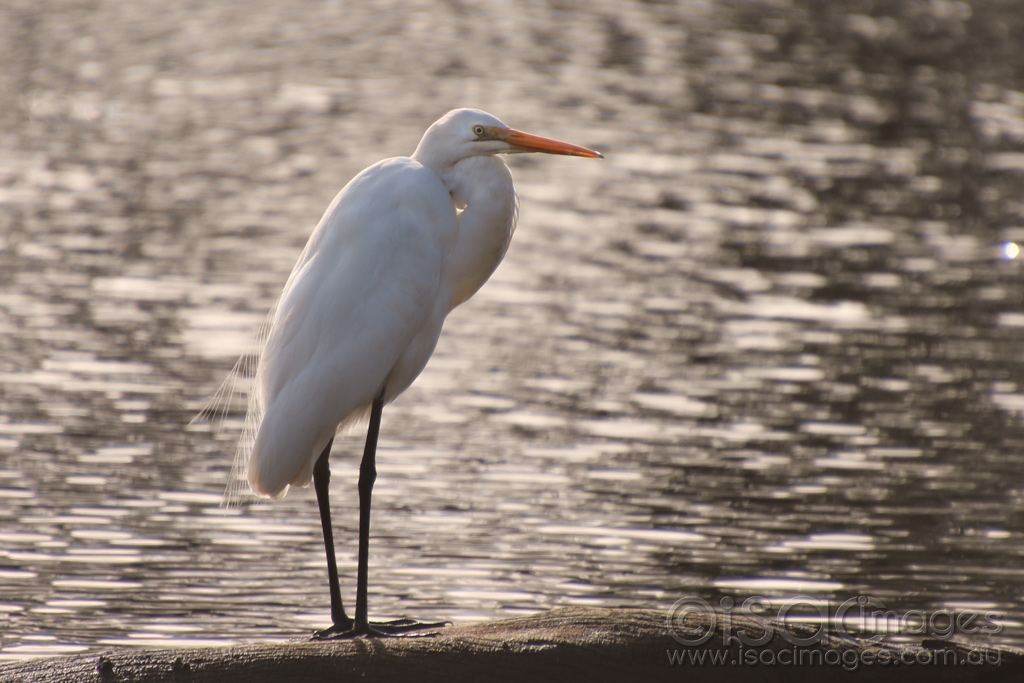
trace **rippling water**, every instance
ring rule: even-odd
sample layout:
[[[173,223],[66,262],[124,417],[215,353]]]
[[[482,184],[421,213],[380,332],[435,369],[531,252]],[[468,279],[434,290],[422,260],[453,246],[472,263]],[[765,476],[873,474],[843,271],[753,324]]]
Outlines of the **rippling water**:
[[[250,642],[301,636],[330,620],[319,526],[313,493],[297,489],[282,503],[219,507],[242,415],[240,404],[221,433],[188,422],[246,348],[324,207],[352,174],[382,156],[410,153],[427,124],[453,106],[479,106],[520,128],[601,149],[607,160],[512,158],[522,203],[521,224],[504,263],[477,297],[452,315],[427,371],[384,415],[371,550],[371,612],[461,622],[574,604],[667,607],[684,596],[807,596],[836,602],[869,595],[896,610],[1000,612],[1000,642],[1024,642],[1021,601],[1024,294],[1012,244],[1024,240],[1024,61],[1012,39],[1024,29],[1011,3],[895,2],[540,3],[520,14],[499,3],[343,3],[164,3],[11,1],[0,7],[0,420],[0,659],[118,646]],[[335,442],[333,494],[344,596],[354,594],[358,434]]]

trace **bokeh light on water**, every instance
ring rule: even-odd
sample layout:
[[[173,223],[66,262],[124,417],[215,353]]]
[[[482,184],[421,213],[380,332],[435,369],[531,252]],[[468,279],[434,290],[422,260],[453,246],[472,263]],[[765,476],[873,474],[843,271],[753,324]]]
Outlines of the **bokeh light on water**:
[[[243,407],[239,403],[221,432],[187,423],[243,353],[321,212],[348,177],[382,156],[410,153],[426,125],[453,106],[481,106],[520,128],[601,149],[605,161],[512,158],[523,214],[506,261],[475,299],[454,314],[424,375],[384,416],[372,546],[371,608],[375,614],[469,621],[574,604],[667,608],[679,598],[801,594],[834,601],[867,594],[900,611],[962,605],[1004,613],[1002,641],[1021,642],[1020,594],[1024,306],[1016,245],[1024,239],[1020,201],[1024,112],[1019,18],[992,3],[645,3],[564,3],[516,14],[500,3],[423,3],[413,8],[330,3],[185,6],[112,2],[96,6],[11,0],[0,12],[0,480],[0,659],[118,646],[252,642],[301,636],[328,620],[320,531],[312,492],[296,491],[280,503],[220,508]],[[336,444],[333,487],[344,596],[354,594],[357,435]]]

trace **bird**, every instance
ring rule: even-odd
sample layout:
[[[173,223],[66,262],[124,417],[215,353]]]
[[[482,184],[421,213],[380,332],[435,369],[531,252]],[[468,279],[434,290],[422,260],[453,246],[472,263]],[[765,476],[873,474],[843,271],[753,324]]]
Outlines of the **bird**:
[[[512,129],[490,113],[466,108],[449,111],[428,128],[411,156],[383,159],[357,174],[334,198],[308,240],[269,315],[251,389],[245,427],[235,465],[257,497],[282,498],[293,485],[315,487],[326,553],[332,625],[314,634],[315,638],[399,635],[444,624],[422,624],[407,619],[370,623],[367,604],[369,528],[377,443],[383,407],[407,389],[424,368],[434,350],[447,315],[477,292],[504,258],[518,220],[518,200],[510,170],[500,155],[530,152],[603,159],[592,149]],[[348,617],[341,598],[329,502],[330,454],[336,433],[369,418],[358,481],[359,517],[356,604],[354,618]]]

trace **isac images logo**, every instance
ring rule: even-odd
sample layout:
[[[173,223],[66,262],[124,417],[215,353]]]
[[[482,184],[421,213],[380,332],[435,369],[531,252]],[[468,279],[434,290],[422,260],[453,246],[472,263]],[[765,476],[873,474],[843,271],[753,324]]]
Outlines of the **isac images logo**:
[[[929,612],[917,610],[899,612],[889,608],[879,599],[869,596],[857,596],[837,604],[808,596],[796,596],[781,602],[761,596],[748,597],[739,604],[729,596],[723,597],[716,606],[698,596],[687,596],[675,602],[668,612],[667,623],[672,638],[685,648],[666,651],[670,664],[680,666],[693,665],[838,666],[850,670],[872,665],[998,666],[1001,662],[1000,651],[983,647],[964,647],[961,641],[1000,633],[1002,629],[999,612],[943,609]],[[918,645],[907,645],[908,637]]]

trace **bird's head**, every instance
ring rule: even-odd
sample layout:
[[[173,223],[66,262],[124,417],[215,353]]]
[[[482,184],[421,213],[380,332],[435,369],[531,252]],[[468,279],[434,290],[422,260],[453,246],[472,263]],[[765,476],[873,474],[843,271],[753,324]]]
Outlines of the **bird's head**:
[[[604,158],[600,153],[580,146],[534,135],[510,128],[491,114],[476,109],[457,109],[450,112],[429,127],[412,156],[426,165],[438,167],[453,164],[463,159],[476,156],[533,152],[594,158]]]

